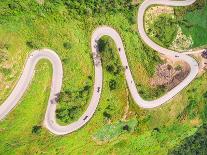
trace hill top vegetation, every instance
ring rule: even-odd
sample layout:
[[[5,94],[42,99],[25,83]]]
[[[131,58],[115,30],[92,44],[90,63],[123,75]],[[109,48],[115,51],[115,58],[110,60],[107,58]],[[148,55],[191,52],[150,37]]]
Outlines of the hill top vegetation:
[[[128,92],[118,55],[117,50],[113,42],[110,38],[101,38],[104,45],[102,59],[103,59],[104,73],[103,91],[100,102],[93,118],[82,128],[76,132],[62,137],[55,136],[49,133],[42,125],[49,95],[52,70],[51,67],[47,61],[42,61],[38,64],[36,73],[30,87],[19,104],[0,125],[0,154],[35,154],[47,153],[50,154],[108,154],[112,153],[119,154],[132,154],[135,152],[142,154],[160,153],[165,154],[172,148],[181,142],[185,138],[195,133],[197,127],[202,123],[205,118],[205,104],[202,92],[206,92],[206,74],[202,77],[195,80],[187,89],[183,91],[171,101],[167,104],[160,108],[149,110],[140,109],[133,101]],[[132,73],[138,87],[142,94],[145,98],[156,97],[162,94],[155,88],[149,87],[149,78],[153,75],[156,65],[162,62],[156,52],[151,49],[141,41],[137,32],[136,15],[138,6],[132,5],[130,1],[95,1],[91,0],[79,1],[49,0],[41,5],[33,1],[27,0],[23,1],[19,0],[6,0],[0,2],[0,41],[1,55],[3,52],[5,58],[4,63],[8,70],[4,69],[3,77],[11,81],[2,80],[0,84],[5,83],[1,88],[0,98],[2,102],[8,96],[22,72],[26,58],[32,50],[47,47],[52,49],[57,52],[63,62],[64,76],[59,106],[57,111],[58,121],[65,124],[75,121],[83,112],[87,106],[90,99],[94,77],[93,62],[91,57],[90,38],[93,31],[98,25],[109,25],[117,30],[123,39]],[[107,129],[114,126],[116,135],[106,143],[99,145],[93,139],[93,135],[102,135],[104,129]],[[137,121],[133,126],[133,131],[127,132],[127,122],[132,119]],[[116,123],[122,120],[126,123]],[[122,116],[126,115],[125,120]],[[192,124],[197,120],[196,124]]]

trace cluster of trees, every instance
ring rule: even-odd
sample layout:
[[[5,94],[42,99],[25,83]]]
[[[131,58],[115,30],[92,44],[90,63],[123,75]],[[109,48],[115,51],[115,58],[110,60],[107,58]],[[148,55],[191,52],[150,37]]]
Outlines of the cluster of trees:
[[[174,148],[173,150],[169,151],[169,154],[172,155],[181,155],[179,154],[185,155],[189,155],[202,154],[202,155],[206,154],[207,150],[207,125],[206,121],[207,115],[207,90],[203,95],[204,100],[205,98],[204,113],[204,124],[200,127],[198,129],[195,134],[183,140],[180,146]],[[195,107],[198,106],[196,101],[192,99],[190,100],[189,101],[189,105],[187,106],[185,111],[188,111],[189,115],[189,117],[194,117],[196,113],[198,108]],[[196,89],[192,89],[192,90],[194,93]],[[185,113],[184,115],[186,115]]]
[[[67,12],[72,15],[78,16],[89,15],[103,14],[107,12],[114,13],[119,11],[124,12],[130,13],[133,9],[137,8],[136,7],[132,2],[131,0],[95,0],[97,1],[91,0],[51,0],[45,1],[43,5],[38,4],[35,0],[33,1],[28,0],[20,1],[16,0],[12,1],[6,0],[7,1],[2,1],[0,2],[0,6],[2,6],[1,10],[0,15],[6,17],[13,15],[28,13],[27,14],[33,13],[37,14],[41,16],[44,14],[54,14],[59,12],[59,8],[64,6],[68,11]]]
[[[113,40],[106,37],[103,37],[99,40],[98,45],[99,51],[101,55],[101,58],[103,62],[103,65],[107,72],[108,72],[114,76],[118,76],[122,70],[122,66],[118,64],[120,63],[118,58],[115,57],[115,52],[117,52],[117,50],[113,42]],[[116,89],[117,87],[117,81],[115,79],[111,79],[108,84],[109,88],[111,91]]]
[[[123,68],[120,63],[119,57],[115,56],[116,52],[118,52],[117,48],[114,43],[114,42],[111,38],[103,36],[98,42],[98,47],[101,57],[103,64],[103,68],[109,73],[111,78],[108,82],[108,86],[110,91],[113,91],[117,89],[118,85],[118,78],[123,70]],[[103,115],[104,119],[109,120],[107,119],[112,119],[113,115],[114,108],[112,104],[111,105],[109,99],[107,99],[110,105],[107,106],[104,110]],[[126,128],[125,130],[127,130]]]
[[[75,10],[75,12],[81,15],[89,15],[101,13],[112,12],[122,11],[123,12],[129,10],[131,10],[136,6],[132,5],[132,0],[95,0],[97,1],[91,0],[78,0],[80,1],[74,0],[64,0],[64,3],[66,7],[67,7],[69,11]]]
[[[87,103],[90,96],[90,94],[89,96],[92,86],[92,79],[90,75],[88,78],[88,80],[85,85],[81,88],[73,91],[68,89],[65,90],[60,93],[59,102],[60,105],[58,107],[56,111],[56,115],[57,119],[61,121],[61,122],[68,123],[75,120],[81,114],[84,109],[84,108]]]
[[[119,60],[115,58],[115,52],[117,52],[117,50],[115,46],[113,45],[114,41],[111,39],[106,38],[108,37],[102,37],[98,42],[98,48],[101,55],[102,60],[104,64],[104,66],[108,72],[116,76],[116,75],[120,75],[118,74],[120,73],[122,68],[119,64]]]
[[[169,151],[169,155],[201,155],[205,155],[207,151],[207,124],[205,123],[199,128],[195,134],[185,139],[180,146],[173,149],[174,150]]]
[[[64,6],[68,11],[67,12],[72,15],[82,15],[80,16],[86,15],[90,15],[103,14],[107,12],[114,13],[119,11],[124,12],[130,13],[134,9],[136,8],[136,5],[132,4],[132,0],[79,0],[51,0],[45,1],[43,5],[38,4],[35,0],[34,1],[28,0],[21,1],[17,0],[11,1],[7,0],[5,1],[0,1],[1,10],[0,15],[3,16],[7,17],[12,15],[23,14],[27,13],[29,15],[30,13],[34,13],[41,16],[44,14],[52,14],[59,13],[59,9]]]

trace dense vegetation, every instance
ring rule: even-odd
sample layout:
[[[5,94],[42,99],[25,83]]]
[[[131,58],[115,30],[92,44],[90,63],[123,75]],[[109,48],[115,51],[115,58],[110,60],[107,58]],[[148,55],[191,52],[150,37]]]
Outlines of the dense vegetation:
[[[118,0],[114,1],[106,0],[107,1],[99,0],[94,1],[86,0],[81,0],[77,2],[76,0],[64,0],[60,2],[64,3],[67,7],[67,8],[73,12],[73,10],[76,14],[83,15],[93,15],[105,13],[109,12],[113,13],[120,12],[125,12],[129,13],[128,9],[129,10],[133,9],[136,6],[132,5],[131,0]]]
[[[69,123],[73,121],[79,117],[85,109],[85,104],[86,106],[89,100],[89,96],[92,86],[92,78],[90,75],[81,89],[80,87],[78,90],[72,90],[72,91],[68,89],[62,91],[60,94],[59,102],[60,102],[56,111],[56,116],[59,121],[60,119],[60,122]]]
[[[177,26],[176,28],[177,23],[176,19],[171,15],[167,14],[161,14],[161,15],[157,17],[151,25],[148,25],[151,27],[148,31],[149,34],[155,42],[165,47],[169,47],[172,43],[176,36],[177,32]]]
[[[185,119],[184,117],[188,116],[191,120],[195,118],[196,116],[200,115],[199,117],[203,119],[204,124],[200,127],[198,129],[195,134],[183,140],[180,146],[174,148],[174,150],[171,150],[169,154],[177,155],[181,154],[185,155],[204,154],[207,152],[206,148],[207,136],[207,126],[206,122],[207,118],[207,90],[203,95],[202,97],[198,98],[194,97],[190,97],[188,106],[185,108],[182,114],[182,117],[178,116],[179,118],[177,119]],[[202,102],[202,100],[204,101],[203,110],[200,111],[199,108],[199,101]],[[196,89],[192,89],[191,91],[196,92]]]
[[[205,118],[207,113],[204,110],[205,104],[202,92],[206,91],[207,78],[206,74],[202,77],[194,81],[187,89],[183,91],[171,101],[160,108],[149,110],[140,109],[133,101],[129,94],[115,45],[111,39],[103,37],[100,41],[102,46],[101,53],[103,61],[104,73],[103,90],[100,103],[92,119],[82,128],[78,131],[62,137],[52,135],[44,128],[43,123],[44,116],[50,90],[51,75],[52,73],[51,67],[47,61],[43,61],[38,64],[36,73],[30,87],[19,104],[4,121],[0,123],[0,154],[73,154],[134,154],[134,152],[141,154],[165,154],[172,148],[178,144],[186,137],[192,135]],[[131,69],[139,91],[146,98],[155,97],[160,96],[163,92],[149,86],[149,79],[154,73],[156,65],[162,62],[156,52],[144,45],[137,34],[136,15],[137,6],[131,5],[130,1],[96,1],[90,0],[80,1],[48,0],[42,5],[30,0],[20,1],[22,0],[5,0],[0,2],[0,62],[2,71],[0,77],[1,81],[0,86],[1,91],[0,98],[1,104],[11,91],[19,77],[23,68],[25,61],[30,51],[39,48],[48,47],[56,51],[60,57],[63,63],[64,73],[63,86],[57,112],[58,121],[65,124],[77,120],[87,106],[92,89],[94,76],[93,69],[93,62],[91,58],[90,40],[91,34],[98,25],[109,25],[115,28],[120,34],[123,40]],[[103,133],[105,136],[105,129],[109,138],[107,143],[98,143],[92,138],[96,137],[99,141],[103,139]],[[128,124],[132,120],[137,123]],[[107,131],[112,126],[114,130]]]
[[[175,9],[175,13],[179,26],[181,26],[183,33],[188,36],[191,36],[193,41],[193,47],[197,47],[202,46],[207,44],[207,28],[206,30],[207,24],[207,9],[206,0],[196,0],[196,2],[190,6],[184,7],[179,7]]]
[[[148,33],[152,39],[154,41],[162,46],[169,48],[172,44],[176,37],[177,36],[178,28],[179,27],[181,28],[182,34],[189,38],[192,38],[192,43],[191,47],[186,47],[188,48],[192,48],[196,47],[205,46],[207,43],[207,28],[206,30],[207,24],[207,9],[206,0],[196,0],[196,2],[189,6],[181,7],[175,7],[174,10],[174,14],[170,14],[170,13],[167,14],[163,13],[153,19],[153,21],[149,26]],[[178,38],[178,39],[182,39],[181,40],[177,42],[177,46],[181,46],[178,44],[184,44],[181,42],[183,42],[182,38]]]
[[[185,139],[180,146],[179,146],[169,153],[171,155],[193,155],[197,154],[200,155],[205,155],[207,151],[207,133],[207,124],[203,124],[198,130],[195,134]]]

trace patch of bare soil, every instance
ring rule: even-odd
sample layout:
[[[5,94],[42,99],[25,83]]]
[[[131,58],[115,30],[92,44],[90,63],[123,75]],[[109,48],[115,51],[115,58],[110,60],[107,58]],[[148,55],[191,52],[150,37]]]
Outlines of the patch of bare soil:
[[[193,37],[184,35],[182,31],[180,26],[178,26],[177,36],[176,37],[174,41],[173,41],[171,46],[169,47],[172,49],[177,51],[184,52],[191,47],[193,43],[192,38]]]
[[[130,96],[128,88],[126,88],[127,97],[127,101],[126,105],[124,109],[124,113],[122,117],[122,121],[125,121],[129,118],[134,115],[134,113],[132,110],[131,112],[129,108],[130,100],[129,102],[130,98],[129,100]],[[126,80],[125,83],[127,86]]]
[[[38,4],[42,4],[40,5],[44,4],[44,0],[36,0]]]
[[[161,64],[157,66],[155,75],[150,79],[150,84],[155,87],[160,86],[165,87],[168,91],[174,88],[175,87],[186,78],[190,71],[190,68],[188,64],[184,62],[180,62],[182,61],[171,63],[173,62],[168,61],[167,63]]]

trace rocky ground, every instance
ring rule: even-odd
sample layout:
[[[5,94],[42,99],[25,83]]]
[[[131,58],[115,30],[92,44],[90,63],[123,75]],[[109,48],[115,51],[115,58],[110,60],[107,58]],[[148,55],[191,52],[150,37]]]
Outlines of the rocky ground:
[[[151,78],[150,82],[152,86],[156,87],[157,86],[162,86],[166,88],[168,89],[166,90],[170,90],[176,86],[186,78],[186,77],[189,73],[190,69],[188,65],[186,63],[182,62],[176,62],[174,63],[169,62],[162,64],[158,65],[156,71],[155,75]]]

